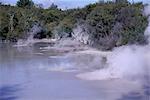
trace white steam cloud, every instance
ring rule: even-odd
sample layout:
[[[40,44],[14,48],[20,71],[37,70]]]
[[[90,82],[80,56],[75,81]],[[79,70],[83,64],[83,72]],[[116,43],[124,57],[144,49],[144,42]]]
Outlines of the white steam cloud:
[[[143,77],[149,74],[150,72],[150,53],[149,48],[150,50],[150,46],[149,44],[145,46],[132,45],[119,47],[114,49],[110,55],[108,56],[107,57],[106,68],[92,72],[84,73],[76,76],[82,79],[91,80],[102,80],[115,78],[132,79],[137,79],[141,77]],[[147,36],[150,43],[150,16],[149,18],[149,24],[145,31],[145,36]],[[148,16],[150,15],[150,5],[149,5],[145,7],[144,13],[147,17]]]

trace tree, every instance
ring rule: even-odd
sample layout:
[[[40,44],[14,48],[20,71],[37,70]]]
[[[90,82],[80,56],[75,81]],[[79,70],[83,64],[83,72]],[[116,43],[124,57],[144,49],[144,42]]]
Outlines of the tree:
[[[128,3],[128,0],[115,0],[116,3]]]
[[[57,9],[59,7],[53,3],[52,3],[50,7],[48,8],[51,9]]]
[[[17,1],[17,4],[15,4],[19,7],[23,7],[24,9],[24,7],[29,8],[34,6],[34,2],[31,0],[21,0]]]
[[[103,0],[99,0],[100,5],[101,3],[105,3],[105,1]]]
[[[36,7],[42,9],[44,8],[43,4],[39,3],[41,4],[37,4]]]

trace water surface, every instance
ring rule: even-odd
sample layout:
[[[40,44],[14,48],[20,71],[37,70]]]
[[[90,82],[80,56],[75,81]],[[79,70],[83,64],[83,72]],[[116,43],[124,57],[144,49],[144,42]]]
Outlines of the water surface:
[[[13,47],[12,44],[2,44],[1,42],[0,47],[0,100],[148,100],[150,92],[148,90],[150,87],[146,87],[145,86],[146,90],[142,90],[137,86],[133,83],[121,80],[116,80],[94,81],[89,81],[81,80],[75,77],[78,72],[79,71],[62,72],[64,71],[55,71],[49,70],[55,67],[59,66],[57,67],[63,66],[63,68],[67,67],[71,67],[70,69],[74,67],[71,62],[72,62],[70,58],[67,58],[60,54],[56,55],[57,53],[54,51],[45,51],[41,49],[41,47],[49,45],[50,44],[37,44],[33,46],[25,47]],[[54,52],[56,53],[51,53]]]

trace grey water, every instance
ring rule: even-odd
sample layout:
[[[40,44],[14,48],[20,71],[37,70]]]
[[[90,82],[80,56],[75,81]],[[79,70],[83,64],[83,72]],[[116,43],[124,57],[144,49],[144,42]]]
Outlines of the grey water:
[[[26,47],[15,47],[11,44],[4,43],[0,43],[0,100],[149,100],[150,90],[149,92],[150,87],[146,87],[141,89],[140,87],[133,84],[132,83],[120,80],[115,80],[95,81],[91,81],[81,80],[75,77],[78,72],[63,72],[53,71],[47,70],[50,68],[58,65],[58,66],[63,63],[64,67],[68,65],[70,63],[70,59],[68,58],[59,58],[60,54],[54,53],[53,52],[55,51],[44,51],[39,48],[44,47],[50,45],[45,43],[43,45],[42,43],[36,44],[32,46]]]

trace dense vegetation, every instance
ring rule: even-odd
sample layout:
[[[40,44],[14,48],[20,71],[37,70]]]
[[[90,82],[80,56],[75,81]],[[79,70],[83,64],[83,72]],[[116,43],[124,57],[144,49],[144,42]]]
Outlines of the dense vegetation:
[[[49,8],[45,9],[42,8],[41,5],[36,5],[30,0],[19,0],[16,5],[16,6],[5,5],[1,3],[0,4],[0,39],[5,40],[17,41],[20,38],[25,38],[27,34],[34,25],[38,25],[41,29],[35,36],[35,38],[49,37],[58,38],[72,37],[73,29],[74,29],[78,26],[83,26],[85,27],[81,27],[85,33],[89,35],[88,41],[87,43],[93,46],[98,47],[104,49],[110,49],[116,46],[121,46],[119,45],[138,43],[138,44],[145,43],[144,31],[147,25],[147,19],[142,13],[144,6],[142,3],[136,3],[132,4],[128,2],[126,1],[128,0],[116,0],[116,2],[105,2],[101,1],[97,3],[88,5],[83,8],[70,9],[64,10],[59,9],[56,4],[52,4]]]

